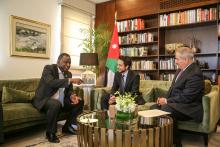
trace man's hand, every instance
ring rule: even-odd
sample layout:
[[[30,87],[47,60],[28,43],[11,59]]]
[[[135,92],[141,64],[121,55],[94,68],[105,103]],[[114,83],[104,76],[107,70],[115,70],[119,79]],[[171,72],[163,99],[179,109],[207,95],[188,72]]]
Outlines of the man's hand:
[[[115,96],[113,96],[115,95],[111,96],[108,103],[110,104],[108,105],[110,105],[116,102]]]
[[[80,85],[80,84],[84,82],[79,78],[69,78],[70,83],[72,83]]]
[[[71,94],[70,98],[71,100],[71,104],[78,104],[79,102],[79,97],[75,94]]]
[[[167,99],[163,97],[158,97],[157,102],[158,105],[162,105],[167,104]]]

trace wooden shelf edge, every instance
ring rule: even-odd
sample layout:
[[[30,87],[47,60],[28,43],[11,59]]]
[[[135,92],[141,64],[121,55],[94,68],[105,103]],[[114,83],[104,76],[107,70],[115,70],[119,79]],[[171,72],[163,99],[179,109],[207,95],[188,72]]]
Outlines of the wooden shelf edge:
[[[126,31],[122,32],[118,32],[119,35],[132,33],[136,33],[150,31],[157,30],[158,29],[158,25],[157,27],[152,27],[139,30]]]
[[[166,26],[159,26],[160,29],[178,29],[187,27],[191,27],[196,26],[197,27],[202,26],[213,25],[217,23],[217,20],[212,20],[210,21],[206,21],[193,23],[185,24],[176,25]]]

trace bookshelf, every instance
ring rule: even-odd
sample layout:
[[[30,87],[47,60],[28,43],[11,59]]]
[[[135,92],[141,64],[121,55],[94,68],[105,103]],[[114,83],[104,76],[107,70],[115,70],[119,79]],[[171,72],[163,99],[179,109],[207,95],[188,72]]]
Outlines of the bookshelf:
[[[183,10],[176,11],[163,14],[159,14],[160,23],[159,30],[160,34],[160,38],[162,38],[163,43],[160,43],[160,55],[159,60],[169,60],[174,58],[166,52],[165,45],[173,43],[183,43],[183,44],[191,47],[195,46],[199,51],[195,53],[195,58],[198,62],[203,73],[205,77],[209,79],[214,83],[216,82],[216,78],[218,74],[218,54],[219,56],[218,49],[218,38],[216,35],[217,29],[216,25],[218,21],[217,15],[218,13],[218,4],[213,4],[215,5],[211,5]],[[159,70],[160,79],[166,80],[166,77],[172,76],[176,71],[169,71]]]
[[[195,52],[195,58],[199,63],[204,75],[214,83],[216,82],[217,75],[219,75],[220,71],[220,23],[219,19],[220,15],[220,11],[219,4],[215,3],[210,5],[196,6],[197,7],[155,14],[127,19],[118,20],[119,40],[121,55],[132,57],[132,69],[140,73],[141,79],[149,79],[172,80],[174,76],[177,67],[175,66],[174,54],[169,54],[165,48],[166,44],[175,44],[179,43],[199,49],[199,52]]]
[[[123,56],[128,56],[132,58],[132,65],[131,69],[136,71],[140,73],[141,80],[142,79],[148,79],[152,78],[154,79],[158,79],[158,54],[159,48],[158,35],[159,35],[158,30],[158,16],[159,15],[156,14],[152,15],[122,20],[118,21],[119,39],[120,50],[120,54]]]

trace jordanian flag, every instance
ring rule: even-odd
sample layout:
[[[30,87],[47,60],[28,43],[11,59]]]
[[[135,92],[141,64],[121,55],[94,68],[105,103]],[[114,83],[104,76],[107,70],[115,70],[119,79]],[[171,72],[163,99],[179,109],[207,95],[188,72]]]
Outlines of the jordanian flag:
[[[107,60],[106,65],[107,68],[108,66],[108,69],[114,72],[118,71],[117,70],[117,61],[119,57],[120,53],[119,43],[118,36],[117,23],[115,23],[114,30],[112,37],[111,42],[109,49]]]
[[[108,55],[106,63],[106,67],[109,69],[108,76],[108,81],[107,86],[111,86],[113,82],[114,76],[114,74],[117,70],[117,61],[119,57],[120,53],[119,42],[118,36],[117,23],[115,23],[114,30],[112,37],[111,42],[109,49]]]

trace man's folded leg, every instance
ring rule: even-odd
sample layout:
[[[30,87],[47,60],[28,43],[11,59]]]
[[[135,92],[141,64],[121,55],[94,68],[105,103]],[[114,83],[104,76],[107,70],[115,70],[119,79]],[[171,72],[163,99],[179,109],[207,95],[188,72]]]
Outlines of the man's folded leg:
[[[73,135],[77,134],[77,128],[75,128],[77,125],[77,116],[82,113],[83,109],[84,101],[82,100],[80,100],[78,104],[76,104],[66,105],[65,111],[69,112],[69,115],[62,129],[62,132],[65,133],[71,134]]]

